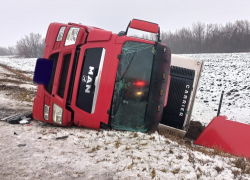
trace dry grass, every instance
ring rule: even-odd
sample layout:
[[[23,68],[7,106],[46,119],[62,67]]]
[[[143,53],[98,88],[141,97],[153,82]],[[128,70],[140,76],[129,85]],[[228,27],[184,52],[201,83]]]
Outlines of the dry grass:
[[[163,128],[158,128],[158,134],[159,134],[167,138],[180,144],[183,145],[184,143],[183,137],[181,137],[178,133],[167,130]]]
[[[235,158],[235,160],[231,163],[234,163],[235,167],[236,167],[242,170],[242,172],[245,172],[247,167],[247,163],[248,164],[245,158],[243,157],[239,157]]]
[[[134,165],[133,159],[132,158],[132,162],[128,167],[128,169],[132,169]]]
[[[217,172],[218,173],[222,172],[224,169],[223,167],[219,168],[221,167],[217,166],[216,165],[215,169]]]
[[[240,176],[240,171],[236,170],[232,170],[232,172],[234,176],[235,179],[239,174]]]
[[[154,179],[156,175],[156,174],[154,167],[151,173],[152,180],[153,179]]]
[[[177,169],[176,169],[172,171],[170,171],[174,174],[178,174],[180,170],[178,167]]]
[[[27,90],[26,88],[22,88],[18,86],[12,86],[0,85],[0,91],[3,90],[3,91],[7,91],[9,95],[14,96],[14,98],[20,101],[34,102],[33,101],[33,100],[35,96],[35,91]]]
[[[13,73],[20,77],[22,77],[22,79],[29,81],[33,81],[33,79],[23,74],[24,72],[20,70],[16,70],[12,68],[2,64],[0,64],[0,66]]]
[[[96,147],[92,147],[88,152],[88,153],[92,153],[100,149],[101,148],[98,144]]]
[[[126,146],[125,150],[130,150],[131,148],[127,146]]]
[[[115,140],[115,147],[118,148],[120,147],[121,143],[121,142],[117,140],[116,142]]]
[[[183,156],[181,155],[176,156],[177,159],[183,159]]]
[[[138,137],[138,133],[136,131],[133,135],[134,138]]]
[[[162,172],[166,173],[168,171],[165,169],[161,169]]]
[[[171,154],[173,154],[174,153],[172,149],[170,149],[169,152]]]

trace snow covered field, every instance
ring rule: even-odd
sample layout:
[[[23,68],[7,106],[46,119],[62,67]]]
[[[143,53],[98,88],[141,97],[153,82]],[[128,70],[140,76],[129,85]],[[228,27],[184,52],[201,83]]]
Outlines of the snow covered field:
[[[31,125],[12,125],[5,122],[0,122],[0,179],[174,179],[215,179],[219,180],[223,179],[227,180],[234,179],[250,179],[250,171],[249,162],[243,159],[236,159],[230,156],[228,157],[221,156],[215,151],[199,147],[180,140],[176,141],[172,140],[157,133],[152,134],[101,130],[99,131],[76,127],[64,128],[51,125],[35,121],[32,121]],[[249,79],[250,73],[249,67],[250,53],[237,53],[233,54],[209,54],[183,55],[205,60],[204,70],[202,75],[193,113],[192,120],[199,121],[207,125],[216,114],[222,89],[225,91],[221,114],[226,115],[231,119],[245,123],[250,123],[249,117],[250,113],[250,99],[249,95],[250,87]],[[35,93],[35,85],[30,81],[26,80],[14,73],[0,66],[0,99],[6,103],[0,103],[0,119],[2,115],[1,112],[11,113],[26,110],[32,110],[32,101],[34,94],[30,97],[28,93]],[[0,57],[0,63],[21,70],[23,74],[30,75],[34,68],[36,59],[24,59]],[[19,92],[26,92],[21,96],[25,99],[20,100]],[[65,139],[55,139],[62,136],[69,136]],[[16,91],[16,95],[9,95]]]
[[[13,68],[16,69],[23,70],[21,71],[33,72],[35,68],[36,63],[36,59],[38,58],[17,58],[10,56],[0,56],[0,64],[3,64]]]
[[[221,94],[224,89],[224,96],[221,111],[221,115],[225,115],[231,120],[240,122],[250,124],[250,53],[230,53],[226,54],[198,54],[182,55],[185,56],[204,60],[204,65],[201,79],[199,85],[193,113],[191,119],[193,120],[202,122],[207,125],[213,117],[217,115],[217,111]]]

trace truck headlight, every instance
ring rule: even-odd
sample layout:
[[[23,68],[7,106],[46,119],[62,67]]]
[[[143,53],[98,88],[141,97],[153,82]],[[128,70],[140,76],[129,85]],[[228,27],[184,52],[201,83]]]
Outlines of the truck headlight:
[[[50,106],[49,106],[45,104],[44,107],[44,118],[45,120],[49,120],[49,112]]]
[[[62,41],[65,29],[66,29],[66,26],[62,26],[64,27],[61,27],[58,34],[56,42],[57,41]]]
[[[53,122],[58,124],[62,124],[63,109],[54,103],[53,106]]]
[[[71,27],[68,32],[65,42],[65,46],[71,45],[75,44],[77,39],[78,33],[80,29],[81,28]]]

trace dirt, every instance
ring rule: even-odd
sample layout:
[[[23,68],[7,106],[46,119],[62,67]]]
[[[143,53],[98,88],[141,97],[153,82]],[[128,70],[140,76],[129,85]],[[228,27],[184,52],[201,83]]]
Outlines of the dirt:
[[[36,94],[37,93],[33,90],[31,90],[17,86],[9,86],[1,84],[0,85],[0,91],[6,91],[4,92],[6,96],[10,96],[17,100],[22,101],[32,102]]]
[[[36,93],[36,87],[31,78],[25,76],[31,73],[27,72],[13,69],[4,65],[0,65],[0,91],[1,95],[0,114],[0,118],[1,118],[18,113],[24,113],[28,111],[32,111],[32,103]]]
[[[23,80],[24,80],[32,82],[34,80],[30,77],[25,75],[26,74],[32,74],[32,72],[25,71],[17,70],[5,65],[1,64],[0,65],[1,67],[15,74],[17,75],[15,76],[17,76]]]
[[[185,136],[187,138],[192,140],[196,140],[205,128],[205,126],[204,126],[198,121],[190,121],[190,124],[189,129]]]

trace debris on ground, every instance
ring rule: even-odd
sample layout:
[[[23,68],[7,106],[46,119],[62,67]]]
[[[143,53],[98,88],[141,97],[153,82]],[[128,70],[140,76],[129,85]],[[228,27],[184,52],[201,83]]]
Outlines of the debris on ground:
[[[56,137],[57,141],[59,139],[65,139],[69,137],[67,134],[66,136]]]
[[[27,145],[26,144],[18,144],[18,147],[22,147]]]
[[[17,113],[19,114],[10,115],[12,116],[5,117],[1,119],[0,119],[1,121],[5,121],[9,123],[10,124],[30,124],[30,122],[32,119],[32,113],[25,114]]]

